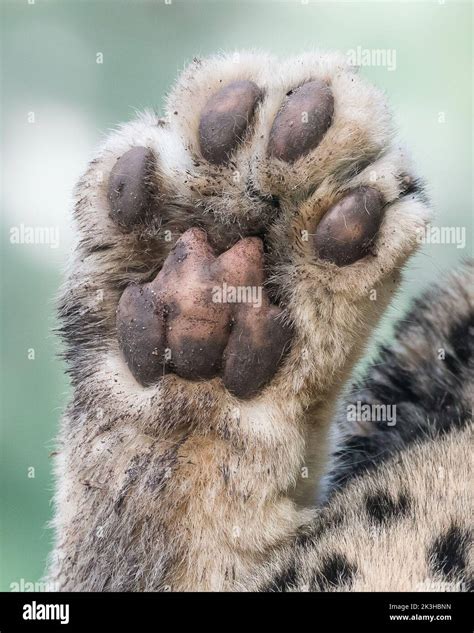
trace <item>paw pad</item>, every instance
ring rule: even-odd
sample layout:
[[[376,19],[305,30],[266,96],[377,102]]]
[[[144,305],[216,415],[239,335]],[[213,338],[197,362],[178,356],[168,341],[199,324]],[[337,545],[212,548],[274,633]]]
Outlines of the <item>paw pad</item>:
[[[280,321],[281,309],[271,304],[263,288],[263,245],[259,238],[244,238],[217,258],[209,244],[205,233],[199,229],[190,229],[183,234],[170,253],[157,277],[149,284],[129,286],[122,295],[117,312],[117,326],[119,342],[130,370],[140,383],[147,385],[156,382],[164,373],[171,372],[190,380],[203,380],[221,376],[227,389],[236,396],[246,398],[253,396],[274,374],[290,338],[290,330]]]
[[[163,260],[163,243],[159,238],[161,229],[180,236],[155,278],[147,284],[132,283],[123,291],[117,309],[116,322],[119,347],[132,374],[141,385],[157,384],[168,372],[191,381],[220,379],[230,393],[240,398],[252,398],[273,378],[293,336],[284,319],[304,329],[299,313],[292,308],[293,290],[303,278],[307,289],[321,277],[331,289],[342,288],[346,275],[355,280],[366,264],[375,279],[387,266],[381,264],[384,252],[376,242],[379,229],[387,235],[391,204],[413,184],[397,182],[404,162],[393,149],[385,153],[383,140],[389,134],[385,107],[376,105],[379,97],[337,66],[285,67],[274,81],[271,70],[248,67],[236,69],[234,63],[202,70],[194,67],[168,99],[168,112],[176,113],[156,125],[156,118],[135,124],[127,141],[131,147],[114,163],[108,183],[109,214],[121,229],[129,232],[127,247],[133,243],[133,256],[141,256],[139,275]],[[276,296],[285,298],[285,310],[271,302],[265,290],[266,274],[270,277]],[[139,277],[125,254],[121,280]],[[356,270],[338,271],[322,264],[328,262],[341,269],[367,257]],[[378,161],[375,183],[368,175],[368,166]],[[292,239],[303,231],[310,237],[307,245]],[[313,293],[307,291],[308,305],[313,301]],[[133,230],[150,224],[150,231]],[[193,94],[196,103],[185,103]],[[380,254],[378,261],[366,256]],[[153,222],[159,213],[160,225]]]
[[[122,227],[129,228],[149,217],[153,207],[153,196],[149,182],[154,163],[154,156],[150,149],[143,147],[133,147],[118,159],[110,174],[108,195],[110,204],[110,212],[113,219]]]
[[[360,187],[348,193],[328,210],[319,224],[313,237],[313,244],[317,257],[340,266],[350,265],[368,254],[382,220],[383,201],[381,193],[376,189],[369,187]]]
[[[289,92],[285,100],[276,116],[271,129],[268,147],[268,155],[287,162],[293,162],[317,146],[331,124],[334,110],[334,100],[330,89],[324,81],[315,80],[304,84]]]
[[[199,126],[199,138],[201,153],[209,162],[219,165],[226,162],[238,143],[242,138],[258,103],[262,96],[262,92],[254,82],[246,80],[230,82],[210,98],[202,111]]]

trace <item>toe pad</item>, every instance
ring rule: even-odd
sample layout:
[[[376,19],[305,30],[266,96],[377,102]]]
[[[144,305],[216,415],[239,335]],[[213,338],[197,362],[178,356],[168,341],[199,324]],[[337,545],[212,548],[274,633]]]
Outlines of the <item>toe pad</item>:
[[[129,228],[145,219],[150,215],[153,205],[153,198],[150,186],[150,176],[153,168],[154,160],[152,151],[145,147],[134,147],[121,156],[117,161],[110,173],[108,193],[111,217],[122,227]]]
[[[268,148],[268,155],[290,163],[304,155],[317,146],[331,124],[334,108],[334,101],[332,93],[327,84],[320,80],[313,80],[289,92],[279,111],[276,116],[271,129]]]
[[[246,80],[230,82],[210,98],[202,111],[199,126],[199,139],[202,156],[214,164],[222,164],[226,162],[235,147],[242,138],[258,103],[262,96],[262,92],[254,82]]]
[[[383,215],[383,198],[379,191],[371,187],[364,186],[353,190],[348,193],[328,210],[319,224],[313,238],[313,244],[317,257],[340,266],[350,265],[368,254],[381,223]]]

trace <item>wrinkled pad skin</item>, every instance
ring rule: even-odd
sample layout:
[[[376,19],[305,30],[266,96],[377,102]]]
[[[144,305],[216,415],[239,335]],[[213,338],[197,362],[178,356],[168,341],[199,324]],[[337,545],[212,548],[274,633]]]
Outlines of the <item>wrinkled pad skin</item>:
[[[242,239],[229,250],[216,257],[203,230],[192,228],[183,234],[165,261],[161,270],[152,282],[140,286],[131,285],[122,293],[117,312],[117,329],[119,343],[129,368],[137,380],[145,386],[154,383],[168,371],[190,380],[205,380],[220,376],[228,390],[238,398],[251,398],[274,376],[281,359],[289,345],[291,331],[281,322],[281,308],[271,304],[263,288],[263,243],[256,237]],[[222,289],[246,288],[243,302],[221,302]],[[236,299],[227,293],[228,300]]]

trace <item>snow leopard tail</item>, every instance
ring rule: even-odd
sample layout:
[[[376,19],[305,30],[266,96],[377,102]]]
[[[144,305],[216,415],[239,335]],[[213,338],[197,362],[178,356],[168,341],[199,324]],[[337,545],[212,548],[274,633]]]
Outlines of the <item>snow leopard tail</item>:
[[[351,394],[341,407],[337,422],[340,437],[330,473],[327,479],[327,496],[347,483],[351,479],[375,468],[381,463],[415,442],[439,438],[450,432],[462,429],[471,422],[474,396],[474,259],[468,259],[456,270],[450,273],[415,300],[407,315],[396,326],[394,342],[390,346],[382,347],[378,357],[363,380],[352,388]],[[348,422],[348,410],[358,413],[365,411],[390,411],[391,415],[380,421],[365,421]]]

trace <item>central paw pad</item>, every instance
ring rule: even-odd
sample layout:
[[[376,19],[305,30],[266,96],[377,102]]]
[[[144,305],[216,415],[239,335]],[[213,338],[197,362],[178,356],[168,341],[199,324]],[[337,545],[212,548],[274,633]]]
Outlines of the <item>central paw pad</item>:
[[[218,258],[209,244],[205,232],[199,229],[189,229],[179,239],[155,279],[149,284],[128,286],[122,295],[117,312],[117,326],[119,343],[129,367],[137,380],[144,385],[153,384],[169,371],[189,380],[205,380],[220,376],[228,390],[237,397],[246,398],[253,396],[273,376],[286,349],[291,335],[289,329],[282,321],[282,310],[271,303],[264,289],[263,244],[259,238],[253,237],[242,239]]]

